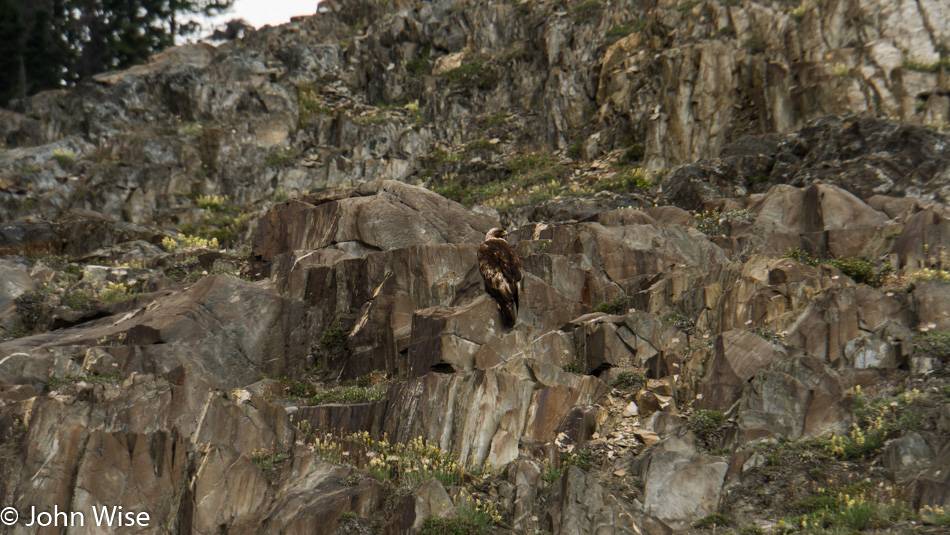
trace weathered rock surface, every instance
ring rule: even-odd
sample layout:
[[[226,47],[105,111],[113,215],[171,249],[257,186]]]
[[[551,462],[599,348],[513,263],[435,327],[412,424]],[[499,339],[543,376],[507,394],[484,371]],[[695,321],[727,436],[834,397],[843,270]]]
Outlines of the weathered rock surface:
[[[68,90],[34,95],[0,111],[0,437],[0,502],[26,512],[31,506],[87,511],[104,503],[147,514],[154,520],[142,533],[416,533],[430,517],[463,521],[474,507],[495,506],[497,533],[674,533],[715,512],[762,528],[823,491],[825,475],[844,486],[871,478],[866,497],[910,499],[913,506],[948,505],[947,331],[950,326],[950,210],[947,205],[950,152],[944,58],[950,8],[937,2],[752,2],[397,3],[326,0],[319,14],[223,44],[179,46],[127,71],[105,73]],[[524,268],[518,323],[506,330],[476,268],[478,244],[505,221]],[[403,475],[428,470],[420,457],[447,460],[440,478],[406,485]],[[881,448],[853,453],[858,438],[879,432]]]

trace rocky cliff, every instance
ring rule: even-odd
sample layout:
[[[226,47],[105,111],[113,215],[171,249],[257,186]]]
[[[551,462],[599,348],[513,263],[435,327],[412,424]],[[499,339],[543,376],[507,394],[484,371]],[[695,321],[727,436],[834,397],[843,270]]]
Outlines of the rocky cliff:
[[[0,503],[17,509],[21,519],[9,532],[112,532],[92,519],[102,505],[149,515],[145,533],[665,533],[730,529],[736,533],[894,529],[946,530],[950,502],[950,259],[948,59],[950,8],[939,2],[668,2],[571,3],[323,2],[321,13],[222,44],[180,46],[127,71],[103,74],[66,91],[42,93],[0,111]],[[476,268],[476,250],[488,228],[507,225],[526,272],[518,324],[506,330]],[[85,525],[27,526],[32,508],[54,510],[85,513]]]

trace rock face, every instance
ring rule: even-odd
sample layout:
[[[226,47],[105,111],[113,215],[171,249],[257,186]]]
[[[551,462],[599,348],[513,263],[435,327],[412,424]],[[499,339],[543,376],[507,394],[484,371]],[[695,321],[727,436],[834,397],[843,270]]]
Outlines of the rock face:
[[[195,44],[169,49],[146,64],[15,102],[0,114],[0,499],[24,514],[34,506],[87,513],[106,504],[150,516],[141,533],[407,533],[491,523],[497,533],[671,533],[724,521],[770,529],[796,505],[839,500],[825,479],[878,504],[900,499],[915,507],[948,505],[950,214],[947,204],[950,141],[940,130],[950,116],[944,83],[947,7],[937,2],[783,3],[753,2],[397,3],[326,1],[318,14],[220,45]],[[524,268],[517,326],[506,328],[475,267],[477,247],[489,229],[505,224]],[[934,522],[923,508],[913,521]],[[10,533],[35,533],[21,522]]]

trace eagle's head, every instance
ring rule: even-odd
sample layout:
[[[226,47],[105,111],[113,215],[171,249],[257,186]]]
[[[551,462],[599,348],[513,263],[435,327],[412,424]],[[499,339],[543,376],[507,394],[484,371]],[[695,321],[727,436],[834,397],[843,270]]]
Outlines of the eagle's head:
[[[504,229],[496,227],[489,230],[486,236],[486,241],[492,239],[500,239],[505,240],[508,233]]]

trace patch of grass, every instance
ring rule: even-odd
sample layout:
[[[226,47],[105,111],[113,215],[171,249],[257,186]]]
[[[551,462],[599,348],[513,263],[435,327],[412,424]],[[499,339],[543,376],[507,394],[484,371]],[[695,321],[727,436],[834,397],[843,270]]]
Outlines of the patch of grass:
[[[642,168],[634,167],[621,172],[615,173],[611,179],[602,181],[598,183],[594,186],[594,191],[611,191],[620,193],[636,191],[643,192],[648,190],[652,187],[654,182],[648,178],[646,173]]]
[[[68,375],[60,377],[51,377],[46,383],[47,390],[52,391],[64,385],[82,382],[93,384],[106,384],[104,383],[116,384],[120,383],[125,379],[122,375],[118,373],[103,375],[84,375],[78,376]]]
[[[670,312],[663,315],[658,319],[666,323],[671,323],[675,324],[682,320],[682,318],[679,313],[674,312]]]
[[[606,33],[606,37],[610,38],[613,37],[626,37],[627,35],[641,31],[647,26],[647,19],[637,19],[628,24],[622,24],[611,27]]]
[[[343,486],[349,487],[353,487],[358,485],[364,480],[364,476],[360,474],[354,474],[341,479],[340,482]],[[350,512],[353,516],[354,519],[358,516],[354,513]]]
[[[46,297],[51,291],[47,289],[40,290],[23,293],[14,300],[19,318],[23,328],[31,333],[36,329],[39,318],[41,314]]]
[[[569,145],[566,151],[567,156],[575,160],[580,158],[581,156],[583,144],[583,137],[578,137]]]
[[[270,151],[264,163],[269,167],[282,167],[290,165],[294,163],[301,153],[301,149],[295,147],[291,148],[276,148]]]
[[[418,437],[404,444],[389,442],[385,435],[380,439],[375,439],[364,431],[344,437],[337,437],[329,433],[314,438],[312,447],[319,458],[368,470],[376,479],[396,485],[403,489],[409,489],[433,477],[440,481],[446,487],[461,485],[464,466],[455,455],[442,451],[438,446]],[[367,451],[364,455],[356,456],[349,455],[348,443],[358,444]],[[469,471],[474,474],[480,471],[481,467],[472,466]]]
[[[765,42],[761,39],[757,37],[752,37],[743,43],[742,47],[746,49],[753,54],[758,54],[764,52],[766,48]]]
[[[221,211],[228,207],[229,200],[229,196],[205,195],[201,195],[196,198],[195,203],[198,208],[216,212]]]
[[[816,267],[821,264],[820,260],[813,257],[806,251],[800,248],[788,248],[786,252],[780,258],[789,258],[795,260],[801,264]]]
[[[312,405],[317,405],[329,403],[353,404],[356,403],[366,403],[379,401],[386,393],[386,386],[371,387],[344,386],[327,391],[319,392],[309,398],[308,403]]]
[[[498,79],[497,73],[490,67],[481,60],[475,60],[443,73],[443,77],[449,81],[454,86],[466,88],[476,88],[484,90],[491,90],[497,85]]]
[[[276,453],[265,450],[257,450],[251,453],[251,461],[261,470],[266,473],[274,472],[280,463],[290,458],[290,455],[286,453]]]
[[[915,352],[926,353],[936,358],[945,359],[950,358],[950,331],[946,330],[942,331],[931,330],[924,333],[919,333],[914,337],[915,348]]]
[[[562,462],[562,469],[571,466],[576,466],[586,471],[590,471],[590,465],[593,458],[593,452],[585,448],[569,454]]]
[[[75,310],[87,310],[93,307],[96,299],[86,291],[80,290],[65,293],[63,300],[63,304],[68,307]]]
[[[726,229],[737,223],[753,223],[757,218],[757,213],[747,209],[733,210],[721,214],[710,211],[706,211],[694,214],[697,230],[709,236],[719,236],[724,235]]]
[[[355,118],[354,121],[358,124],[363,126],[370,125],[377,125],[385,123],[389,121],[389,117],[383,113],[376,113],[376,114],[360,116]]]
[[[721,412],[713,410],[698,410],[688,419],[688,426],[695,434],[702,448],[707,451],[714,448],[722,439],[722,429],[725,422],[725,416]]]
[[[638,390],[647,384],[647,379],[643,374],[635,371],[622,371],[611,384],[612,387],[620,389],[629,389]]]
[[[76,162],[76,156],[73,151],[61,149],[55,149],[54,151],[53,160],[62,168],[66,170],[72,169]]]
[[[20,204],[20,206],[15,209],[15,213],[24,213],[29,212],[37,208],[38,204],[36,200],[32,198],[24,199]]]
[[[700,4],[704,0],[683,0],[671,9],[682,12],[691,11],[695,7]]]
[[[814,509],[799,515],[783,519],[782,524],[807,533],[848,533],[892,526],[910,518],[912,513],[903,502],[895,500],[885,503],[878,501],[867,489],[855,488],[848,490],[830,488],[824,490],[817,496],[803,504],[801,499],[797,504]]]
[[[184,122],[178,129],[179,136],[180,135],[191,137],[198,137],[202,132],[202,127],[200,123],[192,122]]]
[[[299,84],[295,87],[296,101],[299,110],[298,123],[298,128],[303,128],[312,123],[317,116],[330,114],[331,110],[324,104],[320,96],[321,88],[320,84],[315,81],[307,81]]]
[[[197,247],[201,247],[211,249],[217,249],[221,246],[216,238],[208,239],[197,236],[182,234],[175,238],[165,237],[162,241],[162,245],[166,250],[171,251],[184,248]]]
[[[724,515],[720,513],[713,513],[693,523],[693,527],[704,529],[707,528],[711,528],[715,526],[724,527],[729,527],[733,525],[733,522]]]
[[[830,259],[825,262],[835,267],[851,278],[857,283],[867,284],[873,287],[878,287],[882,286],[887,276],[892,270],[891,265],[885,265],[880,271],[876,271],[870,261],[866,258],[858,258],[852,257],[844,259]]]
[[[419,535],[475,535],[489,533],[495,523],[500,521],[501,517],[494,503],[477,501],[474,508],[462,506],[458,508],[458,518],[451,519],[447,518],[430,517],[425,520]]]
[[[409,72],[412,77],[420,77],[426,74],[431,54],[431,45],[423,47],[418,56],[407,62],[406,66],[407,72]]]
[[[586,370],[584,369],[583,362],[579,360],[573,360],[565,366],[564,370],[577,375],[586,375]]]
[[[823,441],[824,448],[835,456],[845,459],[853,459],[875,454],[882,449],[887,439],[900,435],[903,431],[916,428],[919,424],[920,414],[918,409],[911,407],[930,394],[924,394],[915,389],[900,394],[891,398],[879,399],[869,404],[861,392],[860,387],[855,387],[852,394],[852,411],[857,421],[853,423],[851,432],[847,435],[835,435]]]
[[[550,485],[557,483],[560,479],[562,475],[563,471],[545,462],[545,466],[543,470],[541,475],[542,479]]]
[[[573,17],[575,24],[583,24],[589,22],[595,13],[602,9],[603,5],[599,0],[586,0],[581,3],[573,7],[569,11],[569,15]]]
[[[595,311],[614,315],[623,313],[628,309],[627,305],[631,298],[626,295],[621,295],[615,299],[601,304],[596,307]]]
[[[507,123],[508,116],[507,112],[499,110],[491,114],[485,121],[483,126],[486,128],[491,128],[501,126]]]
[[[904,57],[900,66],[903,69],[919,72],[930,73],[936,72],[942,68],[950,68],[950,58],[943,58],[934,62],[927,62],[916,59],[918,58]]]

